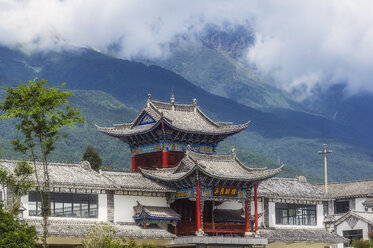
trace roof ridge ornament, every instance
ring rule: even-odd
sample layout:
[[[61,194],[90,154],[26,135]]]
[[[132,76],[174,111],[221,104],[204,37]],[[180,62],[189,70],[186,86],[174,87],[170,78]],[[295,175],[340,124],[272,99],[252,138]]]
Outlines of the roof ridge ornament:
[[[232,155],[235,159],[236,157],[236,149],[234,148],[232,148]]]
[[[147,103],[147,107],[150,107],[151,95],[152,94],[148,93]]]
[[[191,146],[188,144],[186,148],[186,155],[189,155],[191,151]]]
[[[197,100],[195,97],[193,100],[194,110],[195,113],[197,109]]]
[[[175,110],[175,97],[173,91],[174,90],[172,90],[170,98],[170,102],[172,107],[172,110]]]

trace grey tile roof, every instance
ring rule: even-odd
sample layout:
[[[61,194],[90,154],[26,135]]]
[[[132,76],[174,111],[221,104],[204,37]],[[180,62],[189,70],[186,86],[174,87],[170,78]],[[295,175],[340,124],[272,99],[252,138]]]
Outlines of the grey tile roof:
[[[174,192],[175,190],[168,187],[160,184],[145,177],[140,173],[136,172],[121,172],[101,171],[102,175],[107,178],[111,180],[123,190],[132,190],[152,192]]]
[[[238,125],[225,124],[213,121],[204,114],[196,104],[189,105],[183,104],[173,104],[160,102],[148,99],[147,105],[143,109],[138,117],[132,123],[116,124],[112,127],[96,127],[102,132],[110,135],[119,136],[129,136],[150,131],[160,124],[160,120],[164,120],[168,125],[178,130],[188,132],[210,134],[232,134],[237,133],[243,130],[248,126],[249,122]],[[155,121],[154,123],[145,125],[137,125],[141,119],[147,112]]]
[[[117,223],[113,224],[106,222],[85,221],[71,220],[51,220],[50,218],[48,228],[48,236],[55,237],[70,237],[83,238],[88,230],[95,224],[108,224],[113,227],[116,231],[115,237],[122,238],[147,239],[172,239],[176,236],[172,234],[163,229],[159,228],[155,228],[149,227],[146,229],[137,225],[136,223]],[[27,219],[26,222],[31,225],[34,225],[39,233],[42,234],[41,218],[36,219]]]
[[[220,179],[225,180],[252,181],[266,179],[274,176],[281,171],[282,167],[271,170],[247,167],[238,160],[234,152],[230,155],[216,155],[204,154],[187,151],[184,157],[176,167],[166,169],[150,170],[140,169],[145,176],[163,181],[176,181],[184,178],[193,173],[196,169],[209,176]]]
[[[260,236],[267,238],[269,243],[274,242],[296,242],[317,243],[339,243],[348,242],[348,240],[340,236],[335,233],[330,233],[324,229],[308,229],[293,228],[291,229],[260,229]]]
[[[49,163],[48,168],[49,168],[50,182],[51,187],[67,187],[72,188],[95,189],[117,189],[117,186],[113,182],[91,169],[89,162],[84,161],[77,164],[63,163]],[[16,165],[20,161],[10,160],[0,160],[0,167],[4,168],[10,172],[13,172]],[[37,162],[36,165],[38,175],[41,175],[43,170],[41,162]],[[31,178],[34,181],[36,181],[34,174]],[[43,177],[39,176],[39,179],[42,183],[42,178]],[[33,165],[30,161],[30,165],[33,166]]]
[[[330,196],[326,195],[323,191],[311,184],[306,182],[305,180],[301,180],[298,178],[271,178],[271,179],[264,181],[259,185],[258,190],[258,195],[260,196],[278,198],[296,198],[300,199],[321,200],[330,198]]]
[[[352,211],[352,210],[344,214],[337,219],[336,218],[335,225],[338,225],[352,216],[356,218],[364,221],[370,224],[371,225],[373,225],[373,212],[366,212]]]
[[[135,213],[134,217],[138,217],[144,212],[148,215],[152,217],[164,219],[171,219],[180,220],[181,218],[181,216],[173,210],[171,208],[167,207],[151,206],[147,206],[143,205],[138,202],[137,203],[137,204],[134,208]]]
[[[328,183],[328,193],[333,196],[331,197],[338,198],[361,197],[368,196],[372,194],[373,194],[373,180],[361,180],[359,181],[352,181],[342,182]],[[324,190],[324,186],[323,184],[314,185],[322,190]]]

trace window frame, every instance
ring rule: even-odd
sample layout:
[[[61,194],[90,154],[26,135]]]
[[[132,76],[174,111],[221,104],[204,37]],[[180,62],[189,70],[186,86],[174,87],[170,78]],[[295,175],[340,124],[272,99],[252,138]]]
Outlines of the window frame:
[[[352,241],[355,239],[352,237],[356,236],[354,237],[360,237],[356,240],[359,240],[363,238],[363,229],[357,229],[353,230],[345,230],[342,232],[342,236],[350,240],[350,242],[348,243],[344,243],[344,247],[351,247]],[[345,234],[348,232],[359,232],[359,234]]]
[[[81,218],[98,219],[98,194],[65,193],[52,192],[50,193],[51,215],[49,216],[60,218],[60,217],[67,218]],[[36,206],[32,209],[29,207],[29,216],[41,216],[41,199],[39,194],[35,191],[30,191],[28,197],[29,206],[31,202],[33,206]]]
[[[306,226],[317,226],[317,205],[299,204],[275,203],[275,221],[276,225],[285,225]]]

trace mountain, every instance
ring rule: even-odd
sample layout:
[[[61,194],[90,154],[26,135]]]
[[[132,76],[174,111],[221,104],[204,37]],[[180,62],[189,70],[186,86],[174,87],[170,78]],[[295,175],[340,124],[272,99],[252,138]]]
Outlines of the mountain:
[[[99,123],[103,125],[110,125],[113,123],[130,122],[138,115],[138,110],[128,107],[107,93],[100,91],[73,90],[74,95],[69,100],[70,104],[75,107],[80,109],[82,115],[85,119],[86,123],[77,125],[68,128],[64,128],[62,132],[68,136],[57,141],[55,150],[51,156],[51,160],[59,162],[77,162],[81,160],[86,147],[89,145],[94,146],[102,158],[104,166],[118,170],[130,170],[130,153],[127,145],[117,139],[110,137],[99,132],[94,124]],[[241,161],[251,167],[261,167],[276,168],[281,165],[258,153],[250,151],[242,147],[224,141],[219,148],[219,152],[228,154],[233,145],[237,148],[237,155]],[[15,121],[9,120],[4,120],[0,122],[0,130],[1,137],[0,141],[1,153],[1,157],[7,159],[20,159],[23,155],[14,151],[10,145],[10,141],[17,137],[21,137],[14,126]],[[281,172],[281,176],[296,176],[301,175],[301,171],[288,166]],[[0,90],[0,97],[5,97],[4,90]]]
[[[37,77],[47,79],[50,83],[56,85],[66,81],[69,89],[104,91],[129,107],[138,110],[144,105],[147,93],[152,93],[153,99],[168,101],[171,91],[176,95],[176,102],[187,103],[196,97],[203,111],[216,121],[232,121],[236,123],[243,123],[249,120],[253,121],[246,131],[231,138],[227,141],[240,147],[264,154],[273,160],[287,163],[291,167],[303,170],[306,176],[310,176],[321,182],[322,159],[316,154],[324,142],[339,148],[331,157],[330,166],[330,179],[337,180],[371,178],[373,174],[373,163],[369,151],[360,146],[353,145],[352,143],[364,138],[361,133],[352,130],[344,125],[317,115],[294,111],[295,108],[281,108],[292,112],[283,112],[279,111],[275,113],[265,112],[262,108],[256,109],[239,103],[233,100],[212,94],[204,90],[173,72],[154,65],[148,66],[142,63],[118,59],[90,49],[81,49],[72,51],[26,54],[13,50],[2,48],[0,54],[1,81],[3,85],[9,84],[14,85],[27,79]],[[79,138],[83,139],[97,147],[98,143],[105,142],[95,129],[91,134],[88,129],[76,131],[72,136],[72,141],[66,141],[65,146],[70,149],[67,157],[76,159],[79,152],[85,148],[85,144],[75,148]],[[87,125],[92,125],[92,120],[102,126],[132,120],[118,112],[116,115],[107,113],[101,116],[106,118],[90,119]],[[107,150],[103,150],[104,156],[112,156],[111,161],[117,165],[123,164],[114,161],[121,161],[117,156],[119,147],[124,150],[122,145],[112,146]],[[351,164],[365,172],[359,174],[351,173]],[[100,114],[92,108],[97,106],[88,101],[84,108],[93,109],[94,115]],[[338,151],[343,155],[350,154],[350,156],[339,156]],[[127,116],[132,117],[136,113],[132,112]],[[90,95],[84,95],[80,98],[88,98]]]

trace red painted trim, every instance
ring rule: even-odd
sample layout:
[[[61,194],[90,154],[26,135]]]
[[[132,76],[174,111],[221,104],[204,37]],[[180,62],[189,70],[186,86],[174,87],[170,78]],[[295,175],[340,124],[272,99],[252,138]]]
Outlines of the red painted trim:
[[[248,204],[249,200],[247,198],[245,201],[245,232],[249,232],[249,209]]]
[[[257,194],[257,184],[255,184],[254,187],[254,192],[255,208],[255,233],[257,233],[258,229],[258,209]]]
[[[135,155],[133,155],[132,158],[132,169],[131,167],[132,172],[135,172],[136,170],[136,162]]]
[[[168,168],[168,151],[162,151],[162,168]]]
[[[196,189],[197,193],[196,200],[196,225],[197,231],[201,229],[201,220],[200,203],[200,188],[198,176],[197,175],[197,179],[196,184],[197,184]]]

